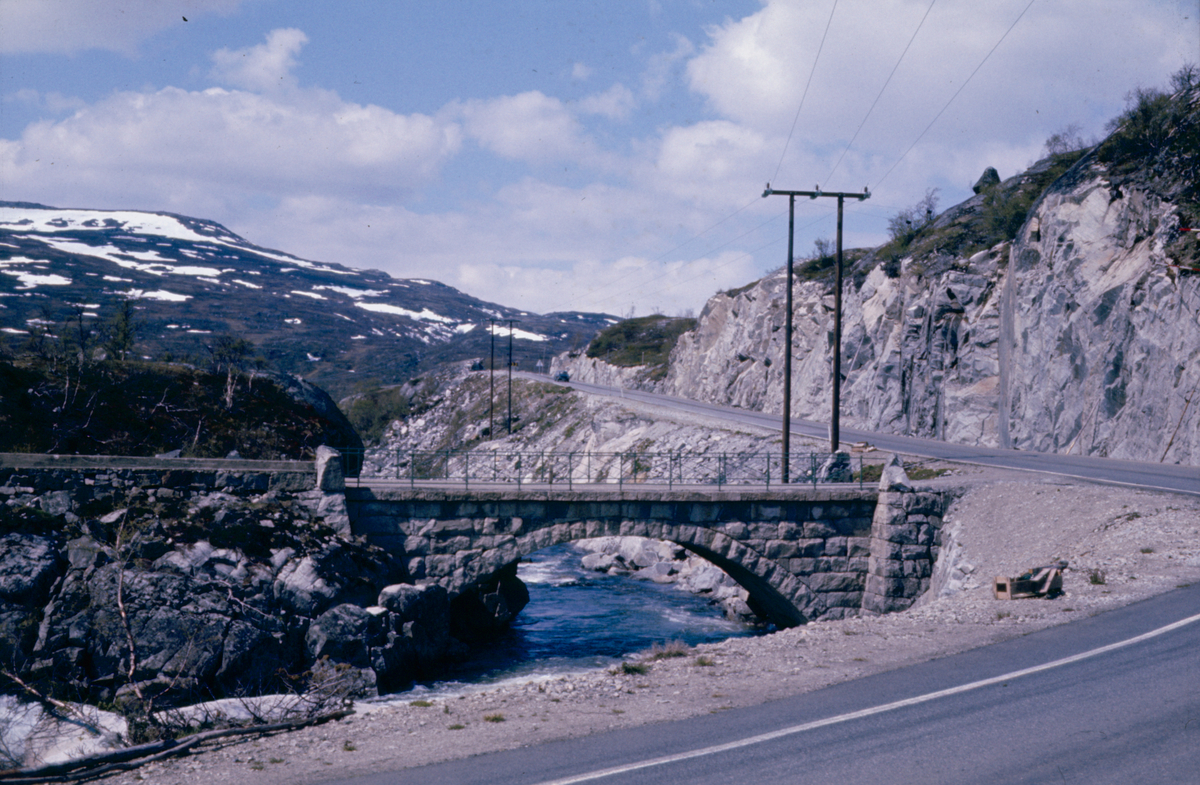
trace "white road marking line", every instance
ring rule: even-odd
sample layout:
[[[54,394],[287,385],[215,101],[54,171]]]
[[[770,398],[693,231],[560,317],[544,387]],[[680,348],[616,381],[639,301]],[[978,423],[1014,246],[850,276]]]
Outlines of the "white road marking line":
[[[539,783],[535,785],[569,785],[593,781],[612,776],[738,749],[817,729],[932,701],[1046,671],[1088,659],[1160,636],[1200,620],[1200,613],[1132,638],[1039,665],[947,689],[849,713],[784,728],[774,731],[722,744]]]

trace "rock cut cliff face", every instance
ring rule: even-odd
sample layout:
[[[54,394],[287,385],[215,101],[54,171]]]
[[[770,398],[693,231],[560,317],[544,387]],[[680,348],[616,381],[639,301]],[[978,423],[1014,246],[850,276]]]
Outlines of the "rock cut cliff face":
[[[991,446],[1186,464],[1200,462],[1200,280],[1189,238],[1179,232],[1197,213],[1195,179],[1185,176],[1200,155],[1188,140],[1196,136],[1200,91],[1174,96],[1177,126],[1141,160],[1131,160],[1112,138],[1086,154],[1051,158],[945,212],[899,251],[895,243],[871,252],[848,267],[844,291],[842,421],[845,426]],[[732,295],[721,293],[709,300],[695,330],[680,337],[662,388],[665,393],[767,411],[782,411],[785,272],[781,270]],[[829,421],[833,325],[833,277],[800,275],[794,285],[793,416]]]

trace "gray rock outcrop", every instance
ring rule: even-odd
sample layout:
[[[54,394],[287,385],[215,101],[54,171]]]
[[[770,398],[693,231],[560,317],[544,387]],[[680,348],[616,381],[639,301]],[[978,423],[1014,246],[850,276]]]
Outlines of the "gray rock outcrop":
[[[980,177],[972,187],[973,193],[979,194],[996,185],[1000,184],[1001,179],[997,171],[994,167],[989,166],[984,171]]]
[[[0,654],[4,667],[48,693],[65,698],[109,702],[133,712],[146,710],[147,699],[159,708],[213,698],[285,691],[318,683],[361,695],[402,688],[417,678],[433,677],[441,666],[465,652],[451,634],[451,607],[444,588],[404,585],[409,578],[401,560],[340,530],[338,514],[323,491],[254,491],[238,486],[194,486],[195,474],[155,474],[158,487],[147,487],[148,473],[135,470],[49,470],[5,468],[0,475],[0,571]],[[509,606],[492,605],[491,629],[518,610],[517,592],[506,582],[502,594]]]
[[[1200,461],[1200,277],[1171,261],[1180,223],[1179,188],[1138,175],[1121,174],[1090,152],[1044,190],[1027,214],[1013,213],[1018,224],[1008,239],[976,251],[961,238],[996,223],[1059,164],[1050,159],[939,216],[913,243],[914,254],[885,259],[872,252],[849,269],[844,292],[842,422],[844,426],[990,446],[1187,464]],[[662,392],[772,413],[782,411],[782,368],[785,276],[781,270],[734,294],[711,297],[695,330],[680,336]],[[827,421],[830,401],[832,298],[829,280],[799,278],[796,284],[792,416]],[[940,250],[956,243],[967,253]]]

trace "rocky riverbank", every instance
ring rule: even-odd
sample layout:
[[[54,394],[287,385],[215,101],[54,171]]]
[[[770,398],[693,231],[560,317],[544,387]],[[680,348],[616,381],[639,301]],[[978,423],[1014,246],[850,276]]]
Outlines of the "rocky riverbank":
[[[946,517],[954,536],[956,580],[943,580],[920,604],[904,612],[811,624],[765,636],[700,646],[680,657],[645,659],[641,667],[525,681],[421,701],[413,697],[386,704],[359,704],[359,714],[336,723],[269,738],[241,741],[200,754],[153,764],[107,781],[120,785],[149,781],[170,785],[201,783],[317,783],[333,778],[396,769],[663,720],[678,719],[758,703],[992,643],[1130,603],[1200,579],[1200,501],[1193,498],[958,469],[958,475],[937,482],[956,484],[963,492]],[[999,601],[992,598],[991,578],[1059,558],[1069,561],[1063,596],[1052,600]]]
[[[323,447],[315,474],[311,464],[272,464],[232,461],[164,461],[158,469],[121,467],[122,458],[95,459],[90,466],[72,466],[80,459],[64,458],[58,468],[0,466],[0,609],[0,680],[5,692],[112,708],[128,721],[121,732],[130,743],[157,737],[172,723],[158,712],[217,698],[244,698],[273,693],[304,694],[329,704],[409,687],[416,679],[437,677],[446,663],[467,654],[467,645],[506,625],[529,597],[511,569],[451,597],[439,586],[414,586],[401,559],[350,534],[344,493],[322,491],[321,485],[338,464],[323,462]],[[8,732],[0,721],[0,755],[19,761],[29,756]],[[12,456],[10,463],[38,463]]]

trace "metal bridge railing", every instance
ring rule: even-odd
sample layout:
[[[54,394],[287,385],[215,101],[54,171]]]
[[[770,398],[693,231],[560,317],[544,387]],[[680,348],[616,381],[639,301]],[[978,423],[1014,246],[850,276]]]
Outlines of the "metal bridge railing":
[[[363,483],[374,479],[394,482],[452,484],[469,488],[472,484],[557,485],[661,485],[671,488],[678,486],[774,486],[782,482],[782,459],[779,454],[734,452],[519,452],[485,450],[401,451],[351,449],[342,449],[346,478]],[[790,484],[853,483],[864,486],[862,456],[855,460],[845,453],[792,453],[788,460]]]

